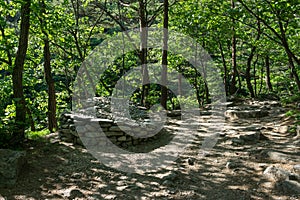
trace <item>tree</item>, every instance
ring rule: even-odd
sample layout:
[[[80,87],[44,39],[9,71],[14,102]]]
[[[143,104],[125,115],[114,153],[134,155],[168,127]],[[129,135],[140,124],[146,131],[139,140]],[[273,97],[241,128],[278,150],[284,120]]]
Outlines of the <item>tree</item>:
[[[235,21],[236,20],[232,19],[232,71],[230,89],[230,94],[234,94],[237,90],[236,85],[236,79],[238,75],[237,64],[237,42],[235,26]],[[235,8],[235,4],[234,0],[231,0],[231,8],[233,9]]]
[[[299,67],[300,63],[300,60],[297,55],[294,51],[291,46],[291,40],[287,37],[292,37],[287,35],[289,28],[295,28],[299,25],[297,21],[297,15],[299,11],[299,4],[294,1],[281,1],[271,2],[268,0],[264,1],[258,0],[253,3],[253,1],[237,0],[249,13],[263,24],[273,34],[273,38],[271,35],[270,37],[283,47],[285,51],[288,58],[289,67],[293,76],[295,80],[299,91],[300,91],[300,80],[295,66],[295,62]],[[255,9],[258,5],[261,9],[258,11]],[[255,8],[254,8],[249,5],[255,5]],[[270,22],[270,18],[272,21]]]
[[[252,77],[250,72],[251,68],[252,61],[254,57],[257,47],[255,43],[251,48],[249,56],[247,60],[246,72],[245,76],[248,89],[250,93],[251,97],[255,97],[256,95],[253,89],[251,81],[251,77]],[[257,35],[254,42],[257,43],[260,38],[261,34],[260,21],[257,21]],[[256,87],[256,84],[255,85]]]
[[[164,0],[164,9],[163,26],[164,30],[163,31],[164,36],[163,37],[163,43],[162,60],[162,64],[161,85],[161,104],[166,110],[167,108],[168,89],[167,86],[167,74],[168,56],[168,9],[169,5],[168,0]]]
[[[272,92],[273,90],[272,83],[271,85],[270,70],[270,59],[269,55],[266,55],[265,58],[265,62],[266,74],[265,78],[267,89]]]
[[[49,31],[49,27],[47,27],[47,23],[45,19],[44,18],[47,14],[45,9],[46,5],[44,0],[40,1],[40,14],[41,14],[40,18],[40,22],[41,30],[43,34],[44,50],[44,71],[45,77],[48,87],[48,110],[47,114],[48,118],[48,128],[50,132],[52,132],[57,129],[56,108],[55,84],[52,76],[51,69],[51,59],[50,44],[48,32]]]
[[[25,125],[26,115],[25,102],[23,88],[23,76],[24,64],[28,45],[28,41],[30,24],[30,15],[31,9],[30,11],[31,0],[23,0],[21,8],[21,17],[20,32],[18,49],[16,55],[13,71],[12,77],[13,83],[13,90],[14,98],[16,109],[15,128],[12,137],[10,141],[11,144],[18,144],[24,139],[25,135]]]
[[[147,103],[147,97],[149,93],[149,76],[147,64],[147,52],[148,52],[147,48],[148,32],[147,28],[148,30],[147,11],[146,13],[147,8],[146,6],[147,0],[144,3],[144,0],[139,0],[139,15],[140,31],[140,35],[141,41],[139,57],[140,57],[142,68],[142,91],[141,104],[146,107],[148,106]]]

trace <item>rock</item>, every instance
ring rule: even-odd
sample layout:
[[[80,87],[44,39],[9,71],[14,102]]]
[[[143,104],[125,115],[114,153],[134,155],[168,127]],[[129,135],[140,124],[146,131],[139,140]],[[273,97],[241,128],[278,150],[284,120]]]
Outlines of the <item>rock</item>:
[[[273,151],[269,151],[268,150],[267,155],[271,160],[283,163],[294,162],[299,162],[300,158],[300,156],[292,155],[279,152]]]
[[[77,189],[74,189],[70,191],[69,199],[73,199],[84,198],[85,196],[81,191]]]
[[[91,125],[92,124],[89,124],[85,125],[85,127],[87,130],[88,131],[93,132],[97,131],[97,128]],[[98,124],[98,126],[99,126],[99,125]]]
[[[118,132],[122,132],[122,130],[117,126],[113,126],[109,128],[109,131]]]
[[[226,164],[226,168],[229,169],[233,169],[238,168],[242,166],[242,163],[237,161],[228,161]]]
[[[110,131],[106,132],[105,131],[105,135],[108,137],[117,136],[121,136],[125,133],[121,132]]]
[[[87,132],[87,129],[83,126],[77,126],[76,129],[77,132],[81,134],[83,134]]]
[[[294,195],[299,195],[300,193],[300,183],[296,181],[288,180],[284,180],[286,181],[282,181],[277,183],[275,188],[279,191],[285,193],[283,194],[289,195],[293,194]]]
[[[121,142],[124,141],[128,140],[127,139],[126,136],[122,136],[117,139],[117,140]]]
[[[289,180],[290,173],[280,168],[278,168],[274,166],[271,166],[267,167],[263,173],[266,178],[271,181],[275,181],[276,182]]]
[[[168,186],[172,185],[172,181],[166,180],[162,182],[162,185]]]
[[[284,134],[288,132],[289,131],[289,127],[287,126],[278,126],[280,127],[275,127],[273,130],[278,133]]]
[[[247,142],[255,142],[260,139],[260,133],[261,135],[260,131],[253,132],[253,131],[251,132],[246,132],[245,135],[241,135],[240,134],[239,139],[244,141]]]
[[[299,175],[300,175],[300,164],[296,164],[298,165],[294,165],[293,168],[294,172]]]
[[[18,177],[22,169],[26,162],[26,152],[24,151],[15,151],[7,149],[0,149],[0,187],[5,186],[11,186],[15,185]]]
[[[71,131],[75,131],[76,130],[76,126],[73,124],[71,124],[70,123],[69,128]]]
[[[177,117],[181,116],[181,111],[179,110],[172,110],[174,111],[169,111],[167,112],[167,116],[172,118],[173,117]]]
[[[260,126],[249,126],[245,127],[243,131],[259,131],[263,128]]]
[[[59,131],[63,134],[71,134],[71,130],[69,129],[62,129]]]
[[[62,126],[61,124],[61,129],[68,129],[69,128],[69,124],[63,124]]]
[[[231,142],[231,144],[234,146],[238,146],[246,144],[245,143],[245,141],[238,138],[233,138]]]
[[[225,113],[225,117],[226,117],[231,120],[241,119],[255,118],[259,118],[264,117],[268,115],[268,112],[260,109],[256,109],[254,110],[227,110]]]
[[[189,165],[194,165],[195,161],[195,159],[193,158],[188,158],[187,161]]]
[[[166,180],[170,181],[174,181],[178,176],[176,172],[174,171],[172,171],[170,172],[164,176],[162,178],[163,181],[167,181]]]

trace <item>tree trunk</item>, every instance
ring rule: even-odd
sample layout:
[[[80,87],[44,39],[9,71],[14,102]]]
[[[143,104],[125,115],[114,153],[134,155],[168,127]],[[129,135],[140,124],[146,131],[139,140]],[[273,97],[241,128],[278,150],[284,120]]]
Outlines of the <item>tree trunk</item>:
[[[234,94],[237,90],[236,85],[236,78],[238,74],[237,68],[236,55],[236,37],[234,23],[235,25],[235,21],[233,18],[232,23],[232,30],[233,34],[232,39],[232,74],[230,88],[230,94]],[[231,0],[231,6],[234,10],[235,6],[234,0]]]
[[[256,74],[256,70],[254,67],[254,71],[255,87],[255,93],[254,91],[251,82],[251,73],[250,75],[251,68],[251,64],[254,57],[255,52],[257,47],[254,44],[251,49],[250,54],[247,60],[246,77],[246,79],[247,87],[249,91],[252,98],[255,97],[256,93],[256,80],[255,78]],[[260,39],[261,31],[260,25],[260,21],[258,19],[257,24],[258,30],[257,35],[255,41],[258,41]]]
[[[180,72],[178,75],[178,95],[181,96],[182,96],[182,75]]]
[[[41,15],[40,20],[42,32],[44,35],[44,73],[48,88],[48,110],[47,114],[48,120],[48,128],[50,132],[54,132],[57,128],[56,109],[55,85],[51,72],[51,61],[50,44],[48,36],[48,33],[44,30],[48,27],[43,17],[46,13],[44,0],[42,0],[41,5]]]
[[[44,65],[45,77],[48,87],[48,114],[47,112],[48,118],[48,128],[51,133],[57,129],[56,108],[56,103],[55,88],[55,84],[51,73],[50,54],[50,49],[48,37],[46,35],[46,39],[44,39]]]
[[[139,0],[139,11],[140,29],[140,33],[141,41],[139,57],[140,57],[142,68],[142,91],[141,104],[146,107],[148,107],[147,102],[147,98],[149,91],[149,76],[147,64],[147,42],[148,36],[147,25],[146,6],[143,0]]]
[[[267,88],[271,93],[273,90],[273,88],[271,83],[270,74],[270,59],[268,54],[265,58],[265,61],[266,75],[265,79]]]
[[[252,47],[251,52],[247,60],[247,66],[245,76],[248,90],[249,90],[251,97],[255,97],[254,91],[251,83],[251,72],[250,74],[251,66],[251,62],[253,58],[254,54],[253,48]]]
[[[294,61],[292,60],[295,60],[298,66],[299,64],[300,66],[300,61],[292,52],[289,47],[288,41],[287,40],[285,31],[283,25],[281,21],[279,21],[279,25],[281,36],[282,43],[288,57],[289,65],[292,74],[295,80],[299,91],[300,91],[300,81],[299,77],[295,68]]]
[[[15,128],[12,137],[10,141],[11,145],[15,145],[21,142],[25,137],[25,125],[26,115],[25,102],[23,90],[23,75],[24,65],[28,44],[28,40],[30,24],[30,8],[31,0],[24,0],[21,9],[21,17],[20,32],[18,48],[14,65],[12,78],[13,84],[13,93],[16,109]]]
[[[221,43],[219,40],[219,48],[221,53],[222,61],[224,72],[224,76],[223,80],[224,82],[226,95],[228,95],[228,84],[227,77],[228,75],[226,61],[225,56],[223,50],[223,48]]]
[[[163,28],[164,26],[163,35],[163,42],[162,61],[162,65],[161,84],[161,104],[166,110],[167,108],[167,104],[168,90],[166,86],[167,86],[167,70],[168,58],[167,60],[168,54],[168,50],[167,52],[168,46],[168,5],[168,0],[164,0],[164,15]]]

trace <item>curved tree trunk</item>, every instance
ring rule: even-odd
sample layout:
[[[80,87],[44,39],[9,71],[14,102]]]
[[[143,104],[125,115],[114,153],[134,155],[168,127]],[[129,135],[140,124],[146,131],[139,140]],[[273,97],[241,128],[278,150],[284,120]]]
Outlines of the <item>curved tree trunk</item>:
[[[20,143],[25,137],[25,131],[26,111],[24,95],[23,90],[23,75],[24,65],[28,44],[28,40],[30,24],[30,10],[31,0],[24,0],[21,9],[21,17],[20,32],[18,48],[14,65],[12,77],[13,85],[13,93],[16,109],[15,128],[11,139],[9,144],[14,145]]]

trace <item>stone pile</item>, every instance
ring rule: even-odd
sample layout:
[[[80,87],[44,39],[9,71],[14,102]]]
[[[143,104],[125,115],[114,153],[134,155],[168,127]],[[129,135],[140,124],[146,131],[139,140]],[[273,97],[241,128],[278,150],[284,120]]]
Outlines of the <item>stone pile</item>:
[[[155,139],[158,135],[156,135],[164,124],[160,124],[160,119],[158,115],[158,121],[154,121],[149,119],[145,110],[141,108],[134,107],[133,105],[129,105],[130,118],[122,118],[122,113],[118,114],[118,118],[114,118],[110,110],[110,101],[106,98],[97,98],[96,106],[90,107],[79,114],[77,113],[66,112],[61,115],[60,122],[60,138],[64,141],[87,146],[93,146],[98,145],[103,146],[113,144],[126,148],[130,146],[138,144],[142,142]]]

